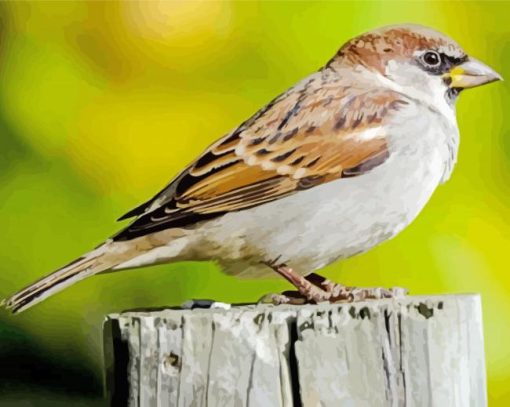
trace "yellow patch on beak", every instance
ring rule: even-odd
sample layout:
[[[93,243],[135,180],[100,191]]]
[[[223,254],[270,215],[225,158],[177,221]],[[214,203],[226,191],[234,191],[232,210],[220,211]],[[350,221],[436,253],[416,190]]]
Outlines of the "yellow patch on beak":
[[[450,88],[470,88],[482,85],[499,80],[503,80],[501,76],[491,68],[479,61],[473,58],[469,58],[468,60],[461,64],[452,68],[449,72],[443,76],[448,80]]]
[[[458,81],[465,72],[465,70],[460,66],[454,66],[449,72],[449,76],[452,80],[453,81]]]

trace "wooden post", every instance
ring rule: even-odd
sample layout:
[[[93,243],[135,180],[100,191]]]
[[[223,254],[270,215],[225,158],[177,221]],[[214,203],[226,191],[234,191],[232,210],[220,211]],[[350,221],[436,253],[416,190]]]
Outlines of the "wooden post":
[[[112,406],[263,406],[354,406],[399,406],[478,407],[487,405],[484,353],[480,299],[478,295],[448,295],[362,302],[350,304],[287,306],[255,305],[233,306],[229,309],[166,309],[155,311],[125,312],[108,316],[104,327],[107,389]]]

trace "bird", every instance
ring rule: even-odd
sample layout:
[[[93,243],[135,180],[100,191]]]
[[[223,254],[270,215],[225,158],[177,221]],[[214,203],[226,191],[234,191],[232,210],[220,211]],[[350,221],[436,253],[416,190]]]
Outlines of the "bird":
[[[280,275],[294,285],[297,294],[309,302],[348,300],[378,296],[391,296],[392,292],[342,286],[315,273],[332,262],[362,253],[395,236],[415,219],[438,186],[449,179],[457,159],[459,140],[455,103],[461,91],[503,79],[497,72],[468,54],[451,38],[431,28],[412,24],[401,24],[374,29],[348,40],[326,64],[275,98],[238,126],[212,144],[151,199],[123,215],[119,220],[131,219],[131,223],[91,251],[4,300],[3,305],[14,313],[22,311],[67,287],[90,276],[113,271],[188,260],[217,262],[227,274],[251,278]]]

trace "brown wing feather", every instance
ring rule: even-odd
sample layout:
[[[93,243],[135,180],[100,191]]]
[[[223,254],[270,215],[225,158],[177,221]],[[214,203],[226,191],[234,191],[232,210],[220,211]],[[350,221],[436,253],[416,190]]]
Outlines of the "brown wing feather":
[[[128,239],[172,227],[182,227],[232,211],[245,209],[287,196],[301,189],[309,188],[335,179],[360,175],[380,164],[389,156],[385,131],[381,124],[383,117],[390,115],[408,103],[400,93],[384,90],[361,91],[342,84],[341,78],[314,75],[276,99],[234,131],[211,146],[164,190],[144,207],[145,213],[114,238],[118,240]],[[373,132],[369,137],[357,137],[369,130]]]

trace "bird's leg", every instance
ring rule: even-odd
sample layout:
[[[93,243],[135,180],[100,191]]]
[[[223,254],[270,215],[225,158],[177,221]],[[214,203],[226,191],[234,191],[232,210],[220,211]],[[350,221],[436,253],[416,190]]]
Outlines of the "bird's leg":
[[[294,271],[292,268],[285,265],[272,266],[274,270],[286,279],[297,288],[299,294],[307,300],[312,302],[316,302],[327,301],[330,295],[323,288],[307,279]],[[287,295],[290,293],[284,293],[283,295]]]
[[[276,304],[281,304],[285,303],[290,304],[303,304],[309,302],[315,302],[326,301],[322,299],[327,293],[319,286],[314,284],[294,271],[293,269],[283,264],[278,265],[273,262],[265,263],[296,287],[298,291],[286,291],[281,294],[268,294],[261,298],[260,302],[268,302]]]

